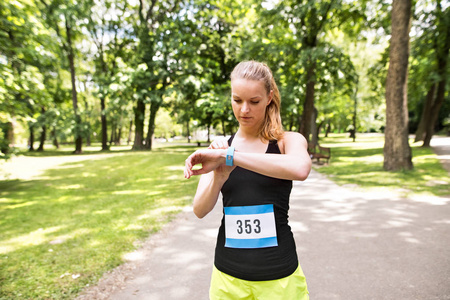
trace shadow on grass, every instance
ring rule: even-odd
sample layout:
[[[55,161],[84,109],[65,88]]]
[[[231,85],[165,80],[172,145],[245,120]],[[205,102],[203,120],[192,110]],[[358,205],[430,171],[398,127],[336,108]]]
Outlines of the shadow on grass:
[[[138,246],[140,241],[157,230],[184,206],[191,203],[198,179],[185,180],[183,175],[184,159],[194,150],[189,147],[174,146],[149,152],[130,152],[126,155],[117,156],[66,164],[58,169],[48,170],[44,175],[44,179],[27,181],[17,180],[0,181],[0,281],[2,286],[0,297],[31,299],[60,299],[67,298],[100,277],[102,273],[121,263],[123,255]]]

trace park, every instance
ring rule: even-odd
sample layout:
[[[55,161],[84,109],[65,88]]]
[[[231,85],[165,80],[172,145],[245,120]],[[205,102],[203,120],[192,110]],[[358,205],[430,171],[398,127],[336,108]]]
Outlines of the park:
[[[346,1],[261,1],[95,0],[5,0],[0,5],[0,299],[207,299],[216,239],[223,208],[220,200],[209,216],[198,220],[191,209],[199,178],[184,178],[185,159],[194,151],[208,147],[214,139],[233,135],[240,128],[230,102],[230,73],[238,62],[250,60],[263,61],[270,67],[281,94],[281,119],[284,130],[297,132],[305,137],[313,164],[308,179],[294,182],[290,200],[289,221],[312,300],[353,299],[450,299],[450,104],[449,97],[450,5],[442,0]]]

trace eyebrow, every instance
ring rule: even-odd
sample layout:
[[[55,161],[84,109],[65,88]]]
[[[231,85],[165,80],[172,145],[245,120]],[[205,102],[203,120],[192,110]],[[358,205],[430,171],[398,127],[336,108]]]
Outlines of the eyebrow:
[[[262,96],[254,96],[250,98],[250,100],[258,98],[262,98]],[[238,95],[232,94],[233,97],[241,99]]]

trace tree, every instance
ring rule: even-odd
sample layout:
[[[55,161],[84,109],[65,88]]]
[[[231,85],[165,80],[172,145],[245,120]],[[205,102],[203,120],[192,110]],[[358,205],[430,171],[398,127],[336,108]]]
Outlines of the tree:
[[[62,0],[54,1],[49,4],[44,0],[40,0],[43,6],[41,9],[42,14],[45,16],[45,20],[50,27],[54,30],[58,37],[60,46],[67,60],[68,68],[70,72],[71,84],[72,88],[71,93],[74,117],[74,127],[75,149],[74,153],[82,153],[82,148],[83,127],[78,100],[78,94],[76,80],[76,72],[75,63],[76,55],[75,40],[81,35],[80,20],[84,20],[90,11],[91,2],[85,1],[76,4],[69,0]]]
[[[95,71],[93,80],[94,80],[98,89],[97,95],[100,101],[101,115],[101,131],[102,151],[109,150],[108,142],[107,127],[108,127],[106,102],[111,93],[110,88],[116,75],[120,70],[118,64],[118,59],[125,57],[126,48],[131,42],[129,30],[124,17],[128,9],[127,2],[115,0],[106,0],[101,3],[97,3],[93,14],[89,16],[89,21],[88,28],[96,49],[94,56]],[[111,128],[112,136],[115,128],[117,124],[112,124]]]
[[[0,51],[1,55],[0,70],[0,110],[8,115],[8,133],[6,137],[10,138],[14,137],[14,125],[16,119],[26,119],[30,132],[30,150],[33,150],[34,130],[42,119],[39,114],[45,111],[51,102],[51,97],[47,90],[45,83],[46,78],[51,77],[50,73],[54,70],[55,61],[54,44],[48,31],[40,22],[39,15],[35,17],[36,7],[33,3],[21,3],[8,1],[0,3]],[[45,127],[42,125],[41,138],[45,138]],[[42,142],[39,149],[44,150]]]
[[[389,171],[402,170],[408,170],[413,168],[411,149],[408,142],[408,121],[407,98],[407,81],[409,50],[409,36],[411,20],[411,0],[393,0],[391,16],[392,32],[390,43],[390,56],[388,73],[386,83],[386,124],[385,135],[384,158],[384,168]]]
[[[151,150],[151,138],[154,130],[156,114],[162,103],[161,97],[168,83],[167,62],[163,60],[169,58],[162,53],[172,51],[159,51],[158,47],[164,47],[162,39],[171,32],[166,26],[174,21],[179,8],[180,1],[178,0],[159,2],[152,0],[150,3],[140,0],[138,10],[138,18],[134,24],[135,34],[139,40],[136,51],[136,66],[140,69],[138,74],[134,78],[136,90],[135,96],[136,100],[136,105],[134,109],[135,115],[135,138],[133,146],[133,150],[147,149]],[[146,112],[146,104],[150,104],[150,117],[147,135],[147,140],[144,136],[144,123]],[[144,139],[147,143],[144,146]]]
[[[415,141],[423,141],[423,147],[429,147],[431,139],[434,133],[439,113],[445,99],[445,95],[448,78],[447,73],[450,48],[450,7],[447,7],[443,12],[441,2],[441,0],[436,1],[436,9],[429,13],[425,14],[423,22],[429,20],[421,27],[423,35],[416,40],[418,51],[418,59],[423,63],[419,65],[424,72],[423,80],[418,80],[417,84],[424,85],[424,83],[428,86],[420,121],[416,133]]]
[[[280,61],[285,78],[281,78],[281,82],[291,90],[291,95],[295,95],[295,99],[289,99],[290,101],[298,99],[296,109],[290,104],[290,111],[298,113],[298,129],[309,142],[311,131],[311,124],[315,122],[314,118],[315,102],[320,94],[320,90],[324,91],[327,84],[326,80],[321,80],[321,76],[327,76],[326,72],[338,74],[337,69],[328,69],[328,62],[332,62],[337,59],[340,63],[341,51],[335,48],[332,42],[327,42],[324,38],[329,30],[336,27],[349,31],[357,32],[361,30],[364,18],[363,12],[365,0],[361,6],[347,3],[340,0],[318,1],[302,0],[280,1],[276,6],[272,7],[265,5],[266,9],[262,11],[261,19],[265,30],[262,35],[271,36],[272,31],[276,32],[281,30],[275,27],[283,28],[277,37],[269,39],[268,44],[279,42],[281,47],[275,53],[279,52],[278,56],[285,56]],[[349,76],[348,83],[355,82],[356,78]],[[289,117],[291,124],[293,118]],[[346,71],[341,73],[347,75]]]

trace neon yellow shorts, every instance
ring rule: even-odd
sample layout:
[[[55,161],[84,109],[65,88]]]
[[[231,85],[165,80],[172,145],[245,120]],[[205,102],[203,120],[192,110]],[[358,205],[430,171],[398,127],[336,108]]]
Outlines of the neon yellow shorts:
[[[295,272],[287,277],[275,280],[265,281],[250,281],[239,279],[221,272],[214,266],[212,274],[210,292],[210,300],[234,300],[238,299],[243,300],[261,300],[265,299],[270,300],[309,300],[309,294],[304,274],[299,264],[299,266]]]

